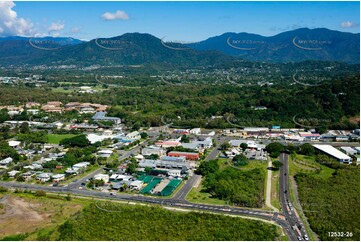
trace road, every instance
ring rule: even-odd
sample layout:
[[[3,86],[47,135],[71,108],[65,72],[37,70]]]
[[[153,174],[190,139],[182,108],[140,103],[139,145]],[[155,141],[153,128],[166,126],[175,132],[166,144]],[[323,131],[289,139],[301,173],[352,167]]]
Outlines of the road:
[[[185,199],[187,195],[189,192],[201,178],[201,176],[195,174],[191,176],[190,177],[185,183],[173,197],[173,199],[175,199],[185,201]]]
[[[291,239],[295,241],[299,235],[303,240],[305,235],[308,236],[302,223],[300,219],[296,214],[290,198],[289,192],[288,161],[288,154],[282,153],[280,156],[280,160],[283,164],[280,168],[279,191],[280,200],[282,209],[285,216],[288,224],[287,228],[291,230]],[[296,228],[292,230],[292,226],[296,226]],[[301,230],[297,227],[302,225]]]
[[[212,160],[216,159],[220,152],[221,152],[220,147],[223,143],[228,142],[232,139],[232,137],[228,137],[223,136],[219,137],[216,140],[217,145],[214,148],[208,155],[205,160],[206,161]]]

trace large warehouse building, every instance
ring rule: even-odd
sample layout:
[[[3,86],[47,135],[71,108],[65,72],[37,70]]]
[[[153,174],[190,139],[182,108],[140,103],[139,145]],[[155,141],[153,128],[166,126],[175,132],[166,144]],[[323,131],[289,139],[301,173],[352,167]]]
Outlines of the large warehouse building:
[[[316,145],[318,144],[312,146],[316,147],[315,148],[336,159],[341,163],[344,163],[349,164],[352,162],[352,158],[345,154],[339,150],[335,148],[330,145]]]

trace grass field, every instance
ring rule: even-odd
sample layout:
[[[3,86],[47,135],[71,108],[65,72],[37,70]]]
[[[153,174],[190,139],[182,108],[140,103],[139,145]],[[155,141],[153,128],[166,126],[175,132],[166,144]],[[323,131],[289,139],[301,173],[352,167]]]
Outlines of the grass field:
[[[201,183],[198,187],[194,188],[193,187],[186,197],[186,201],[187,200],[194,203],[210,204],[215,205],[226,205],[227,203],[226,201],[218,199],[219,198],[212,198],[210,194],[202,191],[202,185]]]
[[[272,205],[280,210],[281,210],[281,207],[279,197],[279,174],[280,174],[279,170],[277,171],[272,171],[271,189],[271,203]]]
[[[65,139],[66,138],[71,138],[77,135],[71,134],[48,134],[48,143],[55,144],[59,144],[61,140]]]

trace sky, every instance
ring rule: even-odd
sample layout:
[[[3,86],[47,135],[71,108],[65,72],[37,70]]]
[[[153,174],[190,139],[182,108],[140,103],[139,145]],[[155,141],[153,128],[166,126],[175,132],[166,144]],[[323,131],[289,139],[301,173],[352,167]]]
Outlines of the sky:
[[[269,36],[275,35],[282,32],[304,27],[313,28],[326,28],[345,32],[360,33],[360,7],[359,2],[215,2],[78,2],[38,2],[0,1],[0,36],[57,36],[72,37],[85,40],[118,36],[130,32],[148,33],[168,41],[175,41],[190,42],[199,41],[228,32],[246,32]]]

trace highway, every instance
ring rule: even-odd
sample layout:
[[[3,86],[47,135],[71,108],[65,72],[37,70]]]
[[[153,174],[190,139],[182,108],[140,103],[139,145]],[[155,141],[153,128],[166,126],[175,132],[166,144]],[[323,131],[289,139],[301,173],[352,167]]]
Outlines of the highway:
[[[291,240],[301,239],[303,240],[307,234],[303,225],[299,217],[296,215],[294,207],[291,202],[289,191],[289,179],[288,158],[288,154],[284,153],[281,153],[280,160],[283,164],[280,168],[279,187],[279,193],[282,211],[283,211],[286,218],[288,224],[287,228],[291,230]]]

